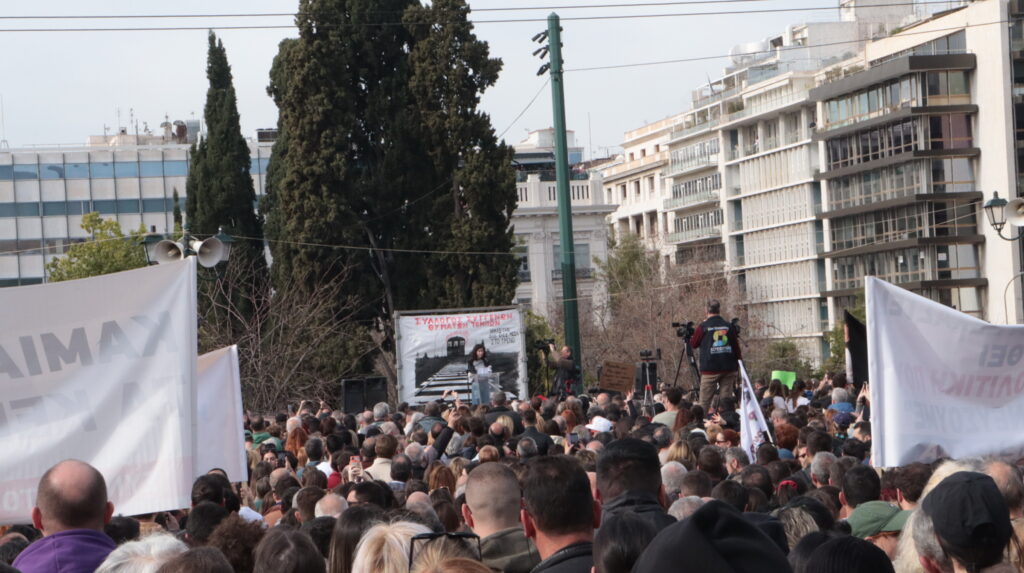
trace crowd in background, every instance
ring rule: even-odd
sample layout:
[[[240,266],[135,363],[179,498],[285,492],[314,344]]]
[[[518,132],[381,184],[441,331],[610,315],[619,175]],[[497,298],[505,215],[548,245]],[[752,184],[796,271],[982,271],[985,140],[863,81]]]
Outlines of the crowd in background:
[[[756,381],[755,390],[772,431],[752,455],[740,445],[740,418],[734,396],[718,396],[707,410],[679,387],[663,387],[651,401],[602,392],[576,397],[512,400],[496,391],[487,405],[466,405],[452,395],[419,406],[378,404],[366,412],[334,412],[325,404],[300,403],[294,414],[251,415],[244,421],[250,479],[232,484],[222,470],[212,469],[193,483],[190,508],[126,517],[107,501],[104,476],[87,464],[71,460],[56,465],[41,479],[32,523],[0,528],[0,572],[247,572],[415,573],[700,571],[705,572],[937,572],[1020,571],[1024,525],[1024,485],[1018,464],[987,458],[936,461],[883,469],[872,467],[870,409],[865,389],[854,389],[840,376],[797,382],[789,389],[774,381]]]

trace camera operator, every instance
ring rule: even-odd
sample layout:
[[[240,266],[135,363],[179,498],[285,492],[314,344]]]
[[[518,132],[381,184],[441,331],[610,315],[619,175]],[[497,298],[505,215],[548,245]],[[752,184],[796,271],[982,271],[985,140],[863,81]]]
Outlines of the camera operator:
[[[710,405],[717,385],[721,393],[720,397],[733,396],[738,378],[738,361],[741,357],[737,328],[720,316],[720,303],[717,299],[708,300],[706,320],[698,325],[690,341],[691,347],[700,349],[700,370],[701,376],[699,401],[705,412],[710,412]]]
[[[549,343],[549,352],[545,353],[548,365],[556,370],[555,377],[553,384],[552,393],[560,396],[571,395],[575,395],[575,365],[571,348],[567,346],[563,346],[560,352],[557,352],[553,343]]]

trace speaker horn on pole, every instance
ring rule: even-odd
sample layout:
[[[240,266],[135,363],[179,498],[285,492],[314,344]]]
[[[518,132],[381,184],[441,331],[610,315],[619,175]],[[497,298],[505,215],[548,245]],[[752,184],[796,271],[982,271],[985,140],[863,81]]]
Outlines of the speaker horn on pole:
[[[1019,198],[1009,201],[1005,208],[1006,222],[1012,225],[1020,227],[1024,225],[1024,199]]]
[[[153,249],[153,259],[158,263],[162,263],[171,262],[183,259],[185,255],[183,245],[171,240],[166,239],[158,242]]]
[[[215,266],[221,261],[224,249],[223,243],[215,237],[211,237],[202,241],[194,240],[191,243],[191,248],[196,254],[199,264],[210,269]]]

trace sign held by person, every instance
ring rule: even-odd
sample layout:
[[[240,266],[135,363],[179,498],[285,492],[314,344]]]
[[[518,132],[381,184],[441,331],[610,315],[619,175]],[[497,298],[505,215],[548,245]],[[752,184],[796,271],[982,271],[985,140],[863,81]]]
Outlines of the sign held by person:
[[[223,469],[231,482],[247,482],[248,478],[244,430],[244,412],[242,398],[237,346],[233,345],[212,351],[199,357],[197,363],[197,422],[204,440],[197,450],[196,472],[202,474],[214,468]]]
[[[1024,406],[1024,326],[994,325],[875,278],[867,276],[865,285],[867,304],[869,383],[873,428],[872,463],[879,467],[899,466],[918,461],[929,463],[940,457],[959,458],[984,455],[993,455],[1015,461],[1024,455],[1024,418],[1019,414]]]
[[[29,521],[39,479],[53,465],[70,457],[89,463],[105,475],[109,497],[119,514],[132,515],[188,506],[195,464],[196,294],[196,269],[194,257],[182,261],[74,281],[0,289],[0,440],[19,454],[0,458],[0,524]]]

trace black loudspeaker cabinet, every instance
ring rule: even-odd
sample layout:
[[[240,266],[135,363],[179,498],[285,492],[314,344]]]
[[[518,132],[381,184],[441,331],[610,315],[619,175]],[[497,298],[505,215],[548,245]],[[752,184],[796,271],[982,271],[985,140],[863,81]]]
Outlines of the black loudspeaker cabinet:
[[[341,380],[341,404],[345,413],[357,414],[367,410],[372,410],[373,406],[380,402],[387,402],[387,390],[386,377],[369,377],[368,378],[346,379]]]
[[[657,373],[657,363],[653,362],[636,362],[635,387],[636,395],[642,397],[644,393],[645,385],[649,384],[653,392],[657,392],[657,382],[658,378]]]

